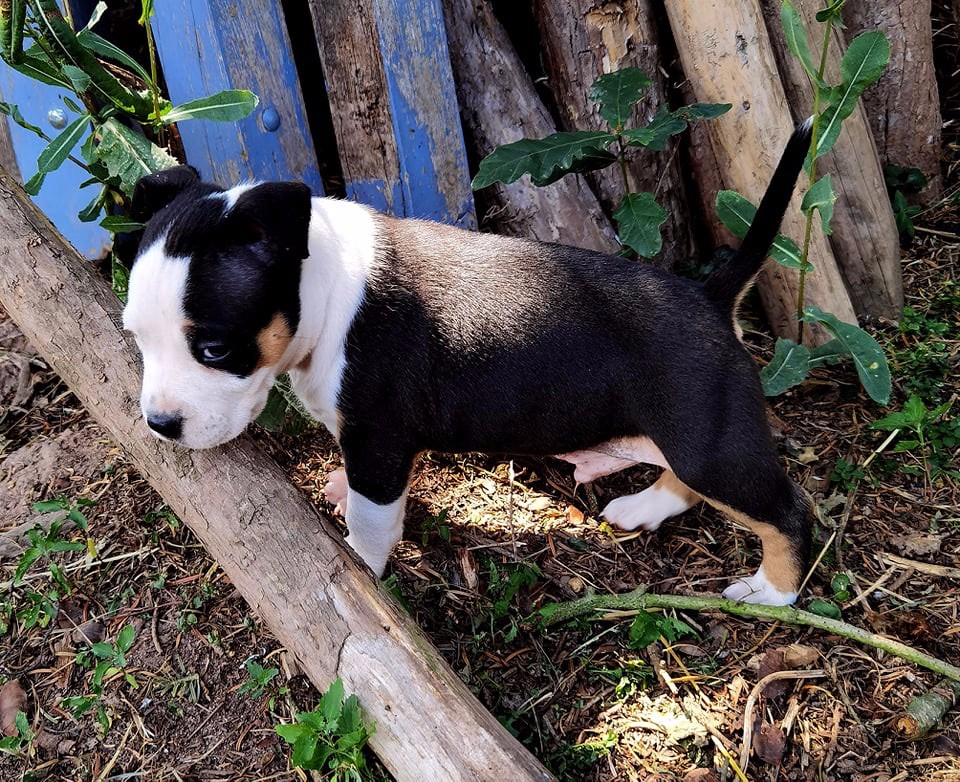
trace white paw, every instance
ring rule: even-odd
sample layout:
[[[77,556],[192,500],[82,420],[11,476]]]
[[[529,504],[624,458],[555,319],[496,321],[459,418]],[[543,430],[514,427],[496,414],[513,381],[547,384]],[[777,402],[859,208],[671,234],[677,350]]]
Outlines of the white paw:
[[[672,492],[652,486],[639,493],[618,498],[609,503],[601,513],[602,517],[615,526],[623,530],[634,530],[638,528],[648,531],[655,531],[665,519],[683,512],[690,507],[690,503]]]
[[[348,485],[346,475],[344,469],[338,469],[327,474],[327,482],[323,490],[326,500],[335,506],[334,511],[341,515],[345,515],[348,490]]]
[[[369,568],[373,571],[374,575],[378,578],[382,577],[386,567],[388,556],[373,554],[360,548],[355,544],[356,536],[348,535],[343,539],[355,551]]]
[[[727,599],[756,604],[775,605],[789,605],[795,602],[797,596],[797,592],[783,592],[773,585],[767,578],[761,565],[756,574],[738,579],[723,591],[723,596]]]

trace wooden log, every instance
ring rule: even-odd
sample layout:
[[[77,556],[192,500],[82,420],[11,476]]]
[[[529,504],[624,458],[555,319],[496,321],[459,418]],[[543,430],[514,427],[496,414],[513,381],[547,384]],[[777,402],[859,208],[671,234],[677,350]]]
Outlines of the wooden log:
[[[844,32],[849,39],[866,30],[879,29],[886,35],[891,47],[890,63],[878,82],[864,93],[863,99],[882,163],[918,168],[928,177],[928,187],[921,193],[923,201],[937,198],[942,191],[941,162],[941,145],[942,123],[939,94],[934,64],[931,0],[913,0],[908,3],[892,0],[848,0],[842,12],[847,28]]]
[[[664,54],[652,0],[622,0],[600,3],[595,0],[534,0],[534,14],[538,23],[550,85],[564,130],[584,130],[607,129],[589,95],[592,84],[603,74],[629,67],[637,67],[653,80],[635,115],[636,121],[642,124],[651,120],[660,107],[668,103],[668,86],[663,68]],[[630,189],[635,192],[652,192],[670,215],[662,227],[663,250],[653,263],[669,268],[694,256],[694,244],[686,192],[676,153],[678,140],[670,140],[663,152],[635,149],[628,168]],[[615,210],[627,191],[620,167],[615,166],[587,175],[608,212]]]
[[[667,3],[666,8],[682,65],[697,101],[734,103],[731,112],[704,125],[717,160],[719,174],[725,188],[736,190],[757,204],[767,186],[780,155],[794,126],[757,0],[704,0]],[[816,269],[807,275],[805,304],[818,306],[845,321],[856,324],[856,315],[829,245],[820,231],[813,231],[810,258]],[[796,338],[797,324],[795,319],[798,273],[769,261],[759,279],[758,290],[774,334]],[[781,232],[797,240],[803,240],[805,221],[799,207],[801,185],[784,220]],[[804,331],[813,341],[823,341],[828,337],[822,330],[808,329]]]
[[[110,289],[67,244],[6,174],[0,177],[0,301],[28,337],[176,513],[192,529],[250,605],[291,652],[314,683],[323,690],[339,676],[348,691],[357,694],[366,718],[377,723],[371,745],[397,780],[548,780],[551,775],[478,703],[403,609],[396,605],[344,546],[341,539],[247,437],[207,451],[186,451],[150,438],[140,417],[138,401],[140,372],[132,340],[119,330],[120,306]]]
[[[898,233],[875,144],[861,104],[843,124],[843,129],[831,154],[818,162],[818,175],[831,174],[837,198],[829,240],[857,314],[861,316],[899,319],[903,304],[903,287]],[[799,122],[809,115],[813,102],[812,86],[799,62],[787,48],[780,14],[781,0],[761,0],[768,31],[772,41],[794,121]],[[815,14],[823,5],[813,0],[793,0],[804,20],[813,51],[818,51],[824,27],[815,21]],[[840,83],[840,61],[845,44],[842,32],[834,27],[825,78],[832,84]]]
[[[163,4],[151,20],[169,94],[174,104],[200,98],[224,89],[248,88],[258,95],[261,103],[252,115],[236,123],[192,121],[178,125],[188,162],[200,170],[204,177],[228,186],[250,179],[303,181],[319,196],[323,193],[322,181],[307,122],[300,86],[280,5],[268,0],[250,0],[239,5],[232,0],[176,0]]]
[[[430,218],[468,228],[477,227],[464,142],[459,117],[440,0],[311,0],[310,7],[322,58],[348,196],[399,216]]]
[[[507,34],[488,3],[481,0],[443,0],[451,57],[462,121],[474,152],[481,158],[499,146],[525,138],[541,138],[556,132],[556,126],[540,99]],[[497,184],[482,193],[482,200],[491,204],[487,213],[480,217],[480,224],[500,233],[566,244],[606,252],[615,252],[620,249],[614,231],[592,191],[581,177],[566,177],[545,188],[535,186],[526,178],[507,186]]]

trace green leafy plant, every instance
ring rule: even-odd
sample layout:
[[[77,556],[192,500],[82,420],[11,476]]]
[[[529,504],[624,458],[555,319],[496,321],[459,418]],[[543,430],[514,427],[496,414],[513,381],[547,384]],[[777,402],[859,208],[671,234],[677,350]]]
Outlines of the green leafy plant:
[[[321,698],[317,708],[310,712],[302,712],[296,715],[296,723],[276,725],[275,730],[282,739],[292,745],[291,763],[305,769],[325,772],[324,778],[339,782],[365,782],[366,761],[362,751],[375,729],[374,725],[365,723],[355,694],[345,698],[342,679],[336,679]]]
[[[806,221],[802,247],[782,235],[776,239],[771,256],[777,263],[797,271],[799,280],[796,314],[798,325],[797,340],[778,338],[773,359],[760,373],[766,396],[779,395],[802,382],[811,369],[849,357],[853,360],[862,385],[872,399],[883,405],[889,401],[891,382],[888,364],[881,348],[874,338],[857,326],[845,323],[815,307],[804,307],[805,275],[814,268],[809,261],[812,232],[818,214],[820,230],[829,235],[836,197],[830,175],[817,179],[817,162],[832,149],[839,135],[843,121],[853,113],[862,92],[880,77],[890,58],[889,43],[880,31],[867,31],[851,41],[841,60],[841,84],[831,86],[823,81],[833,26],[841,24],[840,14],[845,0],[835,0],[817,13],[816,20],[824,25],[819,60],[815,65],[802,17],[792,3],[786,0],[781,7],[781,19],[790,51],[799,61],[813,88],[813,127],[810,151],[805,166],[808,173],[808,188],[801,205]],[[721,191],[715,200],[718,217],[739,238],[746,234],[756,209],[746,198],[732,191]],[[802,344],[806,323],[817,323],[834,337],[831,341],[811,350]]]
[[[635,649],[641,649],[663,638],[671,644],[684,635],[691,635],[696,636],[696,632],[687,624],[671,616],[642,611],[635,617],[628,630],[628,645]]]
[[[136,180],[179,163],[166,147],[169,125],[192,119],[235,121],[251,114],[259,101],[252,92],[232,89],[177,106],[160,96],[155,48],[149,21],[154,9],[153,0],[141,0],[140,24],[145,28],[150,58],[150,70],[92,30],[107,9],[106,2],[98,3],[86,28],[75,30],[62,14],[55,0],[11,0],[0,4],[0,57],[12,68],[33,79],[73,94],[62,98],[67,109],[77,115],[52,139],[38,126],[27,121],[18,106],[0,102],[0,110],[16,123],[48,142],[37,161],[37,170],[24,185],[32,195],[39,192],[47,175],[69,160],[90,174],[83,186],[97,186],[97,193],[79,215],[82,221],[93,221],[105,213],[100,225],[116,233],[141,228],[126,215]],[[114,75],[118,68],[126,73],[123,80]]]
[[[635,67],[603,75],[592,86],[589,98],[599,105],[599,115],[610,128],[605,131],[582,131],[560,132],[542,139],[524,139],[499,147],[482,160],[472,186],[475,191],[499,182],[509,184],[528,173],[536,186],[546,186],[571,173],[580,174],[618,164],[622,174],[626,194],[613,214],[621,243],[641,257],[650,258],[660,251],[662,244],[660,227],[669,215],[656,201],[652,193],[632,193],[627,164],[630,153],[637,147],[663,151],[669,138],[683,132],[691,122],[718,117],[730,109],[730,104],[695,104],[672,111],[664,105],[649,123],[638,128],[631,125],[635,106],[642,100],[651,79]]]
[[[915,227],[912,219],[920,213],[921,208],[908,202],[907,195],[918,193],[927,186],[928,180],[922,171],[914,167],[902,167],[891,164],[887,164],[884,168],[884,177],[893,210],[898,231],[902,239],[912,240],[915,235]]]
[[[262,697],[266,689],[279,672],[278,668],[265,668],[259,664],[254,660],[250,659],[244,663],[249,679],[239,687],[238,692],[242,694],[250,693],[253,698],[258,698]]]
[[[134,643],[135,637],[135,631],[132,625],[126,625],[122,629],[113,643],[99,642],[90,645],[90,651],[98,660],[95,667],[92,682],[92,689],[98,694],[102,692],[104,679],[122,672],[124,680],[133,688],[137,689],[139,685],[135,677],[127,669],[126,655]]]
[[[10,736],[5,736],[0,739],[0,752],[12,755],[16,757],[24,757],[30,745],[34,738],[34,734],[30,728],[26,715],[23,711],[18,710],[15,715],[14,720],[14,726],[16,730],[16,735]]]
[[[932,409],[928,409],[918,394],[912,394],[900,411],[888,415],[872,423],[870,428],[896,432],[906,431],[914,434],[913,438],[900,440],[893,449],[892,453],[918,452],[928,488],[941,475],[960,477],[960,473],[950,467],[954,462],[960,440],[960,419],[944,419],[954,400],[948,401]]]

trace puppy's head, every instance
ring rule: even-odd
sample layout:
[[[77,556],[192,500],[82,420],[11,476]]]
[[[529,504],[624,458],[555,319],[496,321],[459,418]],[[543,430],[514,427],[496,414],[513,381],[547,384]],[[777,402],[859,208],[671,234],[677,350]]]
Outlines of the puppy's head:
[[[134,335],[143,356],[142,412],[153,433],[191,448],[210,448],[234,438],[263,410],[272,381],[286,368],[300,315],[299,288],[301,262],[307,255],[311,197],[306,185],[289,183],[248,184],[227,190],[201,182],[195,170],[184,166],[143,178],[136,186],[131,210],[134,218],[147,223],[130,275],[127,304],[123,313],[124,327]]]

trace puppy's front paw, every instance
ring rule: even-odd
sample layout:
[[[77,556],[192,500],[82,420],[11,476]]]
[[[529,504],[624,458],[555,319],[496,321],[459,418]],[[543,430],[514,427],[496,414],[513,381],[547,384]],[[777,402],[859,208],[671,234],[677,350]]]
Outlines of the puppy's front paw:
[[[756,604],[761,604],[777,606],[794,604],[798,593],[781,591],[768,580],[761,565],[756,574],[738,579],[723,591],[723,596],[727,599]]]
[[[665,519],[682,512],[690,505],[671,492],[652,486],[639,493],[618,498],[609,503],[600,515],[613,525],[623,530],[631,531],[639,528],[651,532],[656,530]]]
[[[372,571],[377,578],[381,578],[385,570],[387,562],[387,557],[380,555],[373,555],[368,552],[361,549],[356,543],[356,536],[351,535],[347,535],[344,540],[352,548]]]
[[[346,515],[346,507],[348,488],[347,478],[344,469],[338,469],[327,474],[327,482],[323,490],[326,500],[335,506],[334,511],[342,516]]]

